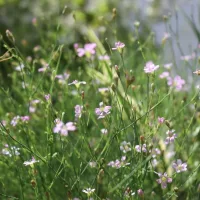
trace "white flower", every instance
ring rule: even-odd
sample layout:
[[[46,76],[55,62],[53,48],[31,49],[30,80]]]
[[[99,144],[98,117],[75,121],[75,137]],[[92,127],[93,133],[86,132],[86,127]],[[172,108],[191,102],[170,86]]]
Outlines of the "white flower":
[[[32,165],[37,162],[39,162],[39,160],[35,160],[35,158],[33,156],[32,159],[30,161],[26,161],[23,163],[25,166]]]
[[[82,192],[86,193],[89,197],[93,192],[94,194],[95,189],[87,188],[88,189],[83,189]]]

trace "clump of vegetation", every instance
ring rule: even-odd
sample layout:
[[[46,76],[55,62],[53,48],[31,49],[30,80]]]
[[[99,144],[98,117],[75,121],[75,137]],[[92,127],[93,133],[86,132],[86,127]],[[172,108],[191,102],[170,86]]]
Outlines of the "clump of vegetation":
[[[199,199],[200,192],[199,171],[200,164],[199,159],[199,87],[188,80],[185,73],[181,73],[174,69],[176,64],[175,59],[164,64],[161,52],[167,43],[172,46],[172,38],[178,37],[171,31],[168,16],[164,18],[164,22],[169,31],[164,34],[161,47],[155,41],[155,36],[145,23],[136,21],[133,25],[133,32],[120,25],[117,9],[109,9],[113,4],[105,5],[106,10],[101,10],[101,14],[105,13],[105,19],[96,13],[80,12],[80,7],[84,11],[83,6],[74,0],[74,4],[56,9],[46,17],[46,22],[43,15],[36,18],[29,13],[32,17],[29,24],[33,38],[29,38],[25,32],[15,33],[15,26],[2,32],[0,61],[1,65],[0,116],[0,125],[1,141],[0,146],[1,156],[0,167],[1,171],[0,182],[0,193],[1,199],[71,199],[75,200],[82,199],[182,199]],[[198,61],[198,46],[190,57],[182,55],[182,65],[189,66]],[[70,28],[66,27],[64,22],[65,18],[70,18]],[[194,76],[200,75],[198,70],[189,75]],[[14,0],[10,5],[16,5]],[[101,17],[96,21],[94,17]]]

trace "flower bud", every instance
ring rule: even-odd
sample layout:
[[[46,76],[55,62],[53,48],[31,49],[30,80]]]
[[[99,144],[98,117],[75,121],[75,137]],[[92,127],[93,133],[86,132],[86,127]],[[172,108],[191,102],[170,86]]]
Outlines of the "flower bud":
[[[6,35],[9,40],[13,43],[15,43],[15,39],[12,33],[13,32],[11,32],[8,30],[6,30]]]

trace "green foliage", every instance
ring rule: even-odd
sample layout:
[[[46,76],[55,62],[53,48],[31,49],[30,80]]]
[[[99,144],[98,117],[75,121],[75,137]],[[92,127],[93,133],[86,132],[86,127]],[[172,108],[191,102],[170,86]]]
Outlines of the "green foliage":
[[[118,12],[113,1],[98,1],[96,6],[86,4],[84,0],[66,1],[39,1],[28,2],[24,0],[16,1],[0,1],[0,13],[4,13],[4,19],[0,18],[0,24],[2,28],[0,45],[0,104],[0,134],[1,138],[0,147],[1,154],[0,167],[0,199],[59,199],[116,199],[198,199],[200,186],[199,139],[199,89],[173,74],[172,70],[164,68],[162,52],[168,39],[160,46],[155,43],[155,36],[145,22],[135,24],[132,31],[121,23],[122,13]],[[150,60],[161,66],[152,73],[144,73],[144,66],[148,65]],[[181,159],[189,168],[185,171],[181,168],[179,174],[176,168],[172,166],[177,159]],[[167,180],[163,175],[165,171],[173,180],[167,183],[166,189],[162,188],[158,181],[159,176],[165,184]],[[119,40],[124,42],[125,46],[116,50],[112,49]],[[177,136],[173,142],[172,136],[165,134],[174,129]],[[160,75],[163,71],[168,72],[169,77],[161,79]],[[101,60],[100,56],[109,55],[109,59]],[[170,144],[166,144],[167,136],[171,136]],[[89,189],[96,189],[86,194],[83,190]],[[86,49],[85,44],[94,45]],[[190,62],[185,62],[185,66],[190,66]],[[85,48],[84,55],[79,54]],[[164,121],[160,121],[160,117],[165,117]],[[77,84],[73,80],[82,81]],[[79,110],[75,109],[78,104]],[[16,22],[20,20],[21,24]]]

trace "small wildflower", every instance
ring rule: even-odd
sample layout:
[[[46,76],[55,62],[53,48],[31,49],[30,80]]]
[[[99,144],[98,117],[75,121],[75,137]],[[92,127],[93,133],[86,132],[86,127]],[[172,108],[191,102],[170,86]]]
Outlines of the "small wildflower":
[[[166,42],[168,38],[169,39],[171,37],[169,33],[164,33],[164,36],[162,40],[162,41],[163,46]]]
[[[96,43],[87,43],[89,44],[85,44],[84,47],[85,48],[77,48],[75,49],[79,57],[83,57],[85,55],[89,58],[96,53],[95,49],[96,47]]]
[[[103,94],[107,92],[109,92],[109,88],[98,88],[98,91]]]
[[[54,77],[58,79],[58,83],[62,85],[66,84],[68,79],[69,79],[70,74],[69,74],[65,72],[64,74],[59,74]]]
[[[169,77],[169,72],[163,72],[162,75],[161,73],[159,77],[162,79]]]
[[[92,162],[89,162],[89,164],[91,168],[95,168],[97,165],[98,164],[94,161],[90,161]]]
[[[84,189],[81,191],[85,193],[89,196],[91,196],[92,193],[94,193],[95,189],[87,188],[88,189]]]
[[[30,161],[26,161],[23,163],[25,166],[32,165],[37,162],[39,162],[39,160],[35,160],[35,158],[33,156],[32,159]]]
[[[168,64],[164,64],[164,68],[168,69],[169,70],[170,70],[173,64],[171,63],[166,63]]]
[[[44,96],[47,102],[48,101],[50,100],[50,94],[47,94]]]
[[[163,124],[165,122],[165,118],[163,117],[158,117],[158,122],[159,124]]]
[[[130,197],[135,195],[135,191],[134,193],[129,187],[125,190],[124,196],[127,198],[131,198]]]
[[[144,193],[142,189],[139,189],[137,190],[138,196],[143,197],[144,195]]]
[[[175,139],[176,137],[177,139],[177,134],[173,133],[176,131],[174,130],[169,130],[165,133],[168,135],[165,141],[166,144],[173,143]]]
[[[147,152],[146,145],[146,144],[141,145],[143,146],[137,145],[135,146],[135,150],[140,153],[143,152]]]
[[[106,61],[106,60],[110,60],[110,57],[107,55],[102,55],[104,56],[99,56],[99,60]]]
[[[156,156],[161,154],[161,153],[160,149],[156,148],[153,148],[151,152],[153,158],[157,157]]]
[[[110,114],[111,106],[103,106],[103,102],[100,102],[99,107],[100,105],[100,108],[96,108],[95,111],[95,112],[98,117],[98,119],[104,118],[108,115]]]
[[[159,65],[155,65],[152,61],[148,61],[150,62],[147,62],[144,68],[144,72],[148,74],[151,74],[159,68]]]
[[[15,68],[16,71],[23,71],[21,70],[25,67],[24,64],[22,64],[16,67]]]
[[[118,50],[120,53],[121,51],[125,46],[125,44],[119,41],[115,43],[115,47],[112,48],[112,50]]]
[[[79,88],[81,84],[84,84],[85,86],[86,82],[84,81],[80,81],[74,80],[74,81],[68,84],[69,85],[75,85],[77,89],[78,88]]]
[[[1,152],[2,154],[7,156],[12,157],[13,155],[17,156],[21,155],[20,154],[19,150],[21,149],[14,146],[9,147],[8,145],[5,145],[5,149],[4,147]]]
[[[197,54],[193,53],[190,55],[181,56],[181,60],[188,61],[195,58],[197,56],[195,55]]]
[[[71,131],[75,131],[76,129],[76,127],[73,122],[67,122],[65,125],[60,119],[56,119],[55,121],[56,125],[53,129],[53,131],[54,133],[58,133],[64,136],[68,136],[68,132]]]
[[[49,65],[47,64],[41,68],[38,69],[38,72],[44,72],[49,69]]]
[[[81,117],[83,106],[79,105],[77,105],[73,108],[75,108],[75,118],[76,122],[80,117],[81,119]]]
[[[130,142],[123,141],[120,146],[120,150],[124,153],[126,153],[130,151],[131,151],[131,146]]]
[[[174,79],[171,77],[167,77],[167,82],[168,86],[175,87],[176,91],[181,91],[183,87],[185,84],[185,80],[181,78],[181,77],[177,75],[177,76],[174,77]]]
[[[152,161],[152,166],[155,167],[159,164],[158,163],[157,159],[154,158]]]
[[[17,125],[20,120],[20,116],[15,116],[11,121],[11,123],[10,123],[13,127]]]
[[[29,121],[30,120],[30,116],[21,116],[21,120],[24,122]]]
[[[108,134],[108,130],[106,129],[101,129],[101,133],[104,135],[107,135]]]
[[[29,111],[30,113],[34,113],[36,110],[36,105],[40,103],[40,100],[35,99],[37,100],[33,100],[30,102]]]
[[[118,161],[118,159],[114,161],[110,161],[108,164],[108,166],[111,166],[113,168],[120,169],[118,168],[124,167],[128,165],[130,165],[130,163],[125,162],[126,158],[126,156],[122,156],[120,161],[119,159]]]
[[[167,183],[171,183],[172,182],[172,178],[168,177],[167,173],[166,172],[162,175],[161,173],[158,173],[159,179],[157,179],[157,183],[160,184],[161,184],[161,188],[164,189],[167,187]]]
[[[182,162],[179,158],[176,163],[175,161],[172,165],[172,166],[176,171],[178,173],[182,172],[187,171],[187,163],[182,163]]]

